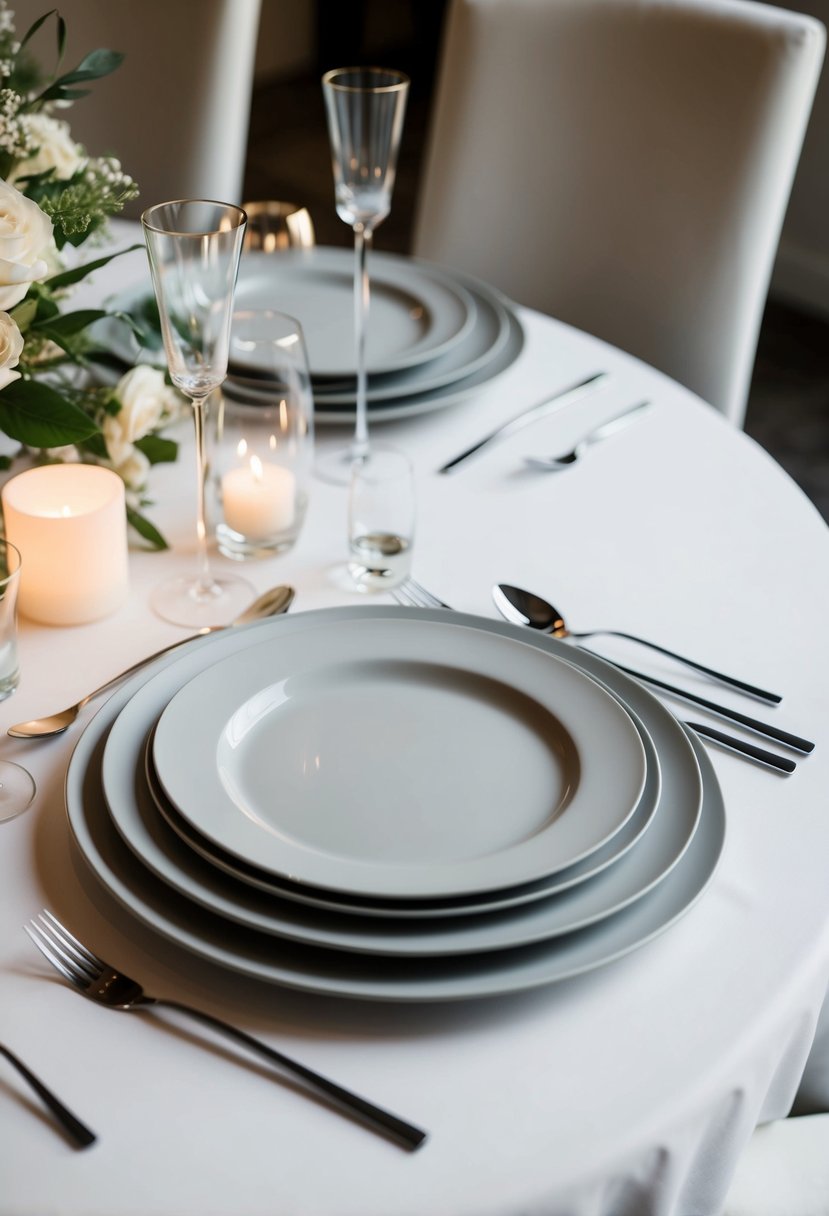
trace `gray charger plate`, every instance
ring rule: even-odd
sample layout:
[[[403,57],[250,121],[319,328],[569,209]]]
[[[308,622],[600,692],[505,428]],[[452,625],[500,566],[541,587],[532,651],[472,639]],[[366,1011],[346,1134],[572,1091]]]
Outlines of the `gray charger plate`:
[[[237,926],[184,898],[139,865],[117,832],[102,801],[98,774],[108,730],[123,705],[147,680],[171,660],[161,659],[123,685],[104,706],[79,738],[67,771],[66,802],[70,827],[82,856],[106,889],[141,922],[188,951],[241,974],[271,983],[321,994],[382,1001],[425,1002],[470,999],[509,993],[557,982],[610,963],[661,934],[692,907],[714,876],[725,839],[725,810],[713,767],[698,741],[688,736],[701,771],[704,795],[701,821],[688,847],[667,880],[627,908],[591,927],[529,947],[444,959],[391,959],[303,946]],[[565,644],[523,634],[518,628],[463,614],[450,614],[456,623],[520,639],[524,644],[572,656]],[[581,667],[599,678],[627,702],[643,692],[638,685],[596,657],[581,654]],[[246,643],[244,630],[194,641],[187,650],[197,667]],[[351,618],[385,612],[382,608],[325,609],[332,626]],[[305,626],[300,616],[249,627],[258,631]],[[385,609],[426,620],[430,610]]]

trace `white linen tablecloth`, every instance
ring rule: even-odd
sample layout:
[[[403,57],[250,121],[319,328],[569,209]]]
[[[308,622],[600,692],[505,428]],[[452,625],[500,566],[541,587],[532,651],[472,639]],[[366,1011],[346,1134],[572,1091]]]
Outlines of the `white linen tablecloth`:
[[[93,706],[71,732],[48,742],[3,741],[3,757],[23,763],[37,777],[38,797],[28,813],[0,827],[0,1036],[100,1134],[93,1149],[79,1154],[61,1141],[10,1071],[0,1075],[0,1216],[685,1216],[715,1216],[737,1159],[757,1122],[786,1115],[799,1091],[809,1108],[829,1107],[829,1026],[818,1026],[829,983],[829,775],[826,618],[829,542],[823,520],[772,459],[710,408],[654,370],[552,320],[522,309],[528,344],[518,362],[498,381],[463,405],[374,429],[409,452],[416,466],[419,510],[413,573],[453,607],[493,617],[492,582],[508,580],[551,598],[574,628],[625,628],[785,694],[775,711],[747,701],[642,651],[625,651],[629,662],[816,739],[817,749],[786,779],[721,751],[711,751],[728,810],[728,835],[720,870],[700,902],[666,934],[624,959],[581,978],[502,1000],[408,1007],[317,998],[258,984],[191,958],[141,926],[102,889],[71,847],[61,792],[68,756]],[[98,624],[61,629],[20,622],[22,685],[0,708],[0,727],[59,707],[184,632],[153,617],[147,602],[153,584],[193,563],[195,478],[187,426],[180,461],[153,471],[154,518],[172,543],[171,553],[131,553],[131,596],[121,611]],[[227,1046],[171,1015],[121,1017],[82,1000],[49,970],[21,929],[42,906],[49,906],[102,954],[142,979],[150,991],[200,1004],[429,1130],[428,1143],[412,1156],[234,1056]],[[297,588],[295,611],[364,601],[344,586],[345,491],[316,480],[304,532],[291,554],[241,568],[259,589],[286,581]],[[494,426],[558,387],[603,368],[613,373],[608,386],[441,477],[437,467]],[[641,422],[591,450],[582,463],[559,476],[528,476],[519,470],[521,453],[565,451],[586,429],[646,395],[655,407]],[[94,299],[147,273],[140,252],[113,263],[77,301]],[[349,429],[319,428],[319,448],[348,440]]]

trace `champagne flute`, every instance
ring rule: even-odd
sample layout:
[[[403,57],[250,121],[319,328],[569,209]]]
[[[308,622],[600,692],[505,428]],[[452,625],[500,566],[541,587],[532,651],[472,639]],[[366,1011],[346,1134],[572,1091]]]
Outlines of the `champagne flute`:
[[[233,298],[246,222],[246,213],[235,205],[205,200],[178,200],[155,205],[141,215],[169,370],[174,385],[192,401],[195,428],[197,471],[197,537],[198,571],[195,578],[185,576],[169,580],[155,589],[150,602],[159,616],[174,623],[194,627],[228,624],[251,600],[254,590],[248,582],[232,575],[213,576],[209,567],[205,507],[207,399],[226,377]]]
[[[399,147],[410,80],[400,71],[371,67],[333,69],[323,75],[322,82],[331,148],[337,215],[353,228],[355,249],[354,298],[356,386],[356,425],[352,444],[345,452],[336,452],[317,466],[322,477],[340,484],[349,483],[352,464],[368,457],[366,342],[370,296],[368,258],[374,230],[390,212]]]

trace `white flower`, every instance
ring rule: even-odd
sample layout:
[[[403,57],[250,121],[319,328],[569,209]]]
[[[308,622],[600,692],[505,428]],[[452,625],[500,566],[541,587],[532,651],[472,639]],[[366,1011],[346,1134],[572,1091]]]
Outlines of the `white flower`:
[[[115,471],[123,480],[127,489],[134,492],[138,492],[144,489],[148,480],[151,466],[147,457],[138,449],[133,448],[125,459],[115,466]]]
[[[172,409],[178,409],[178,395],[166,385],[162,371],[140,363],[121,378],[115,389],[115,396],[122,405],[117,414],[106,416],[102,427],[108,453],[116,469],[131,457],[133,444],[158,427]]]
[[[27,198],[12,186],[0,179],[0,310],[8,310],[23,299],[31,283],[47,276],[48,266],[42,255],[52,242],[52,222],[33,201]]]
[[[62,180],[68,179],[87,162],[83,148],[72,140],[68,123],[57,120],[44,113],[23,114],[19,120],[34,152],[16,165],[8,180],[14,181],[21,177],[53,170],[55,178]]]
[[[20,373],[13,370],[17,365],[24,346],[24,339],[15,321],[5,312],[0,312],[0,390],[4,388],[10,383],[20,377]]]

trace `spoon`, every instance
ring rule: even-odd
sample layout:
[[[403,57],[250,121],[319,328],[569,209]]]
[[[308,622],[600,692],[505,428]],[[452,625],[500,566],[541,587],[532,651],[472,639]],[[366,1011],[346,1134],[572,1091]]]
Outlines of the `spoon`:
[[[769,704],[779,704],[783,697],[754,686],[739,679],[724,674],[645,639],[625,632],[603,629],[576,633],[569,630],[557,609],[544,599],[525,590],[506,584],[498,584],[493,589],[492,594],[496,607],[506,619],[514,623],[525,625],[558,638],[582,639],[601,635],[619,637],[644,645],[706,675],[714,680],[737,689]]]
[[[206,626],[196,634],[170,644],[139,661],[110,679],[68,708],[53,714],[14,725],[8,728],[7,733],[10,737],[27,739],[51,737],[64,732],[76,719],[80,711],[91,700],[102,692],[156,658],[197,638],[224,629],[248,624],[286,612],[294,598],[294,589],[286,585],[280,585],[265,592],[261,595],[227,626]]]
[[[589,432],[568,452],[558,456],[544,457],[526,456],[524,459],[527,466],[542,471],[561,471],[576,463],[590,446],[625,428],[650,408],[650,402],[643,401],[620,414],[616,415]]]

